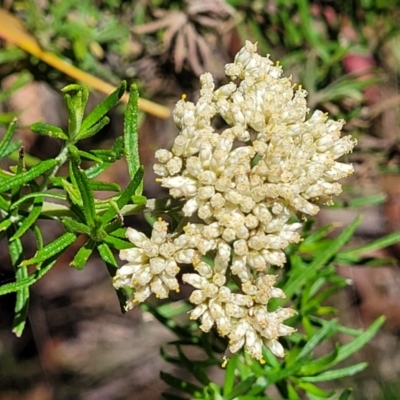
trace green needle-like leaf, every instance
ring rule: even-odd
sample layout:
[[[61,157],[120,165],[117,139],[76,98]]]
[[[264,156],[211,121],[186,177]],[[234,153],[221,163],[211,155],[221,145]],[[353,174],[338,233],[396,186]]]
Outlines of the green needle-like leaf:
[[[327,338],[331,337],[335,332],[337,328],[337,321],[335,320],[331,320],[322,327],[317,334],[316,334],[311,338],[310,339],[299,354],[298,359],[304,358],[306,355],[310,354],[313,349],[320,343]]]
[[[301,378],[302,381],[307,382],[322,382],[330,380],[334,380],[354,375],[359,372],[365,369],[369,365],[365,361],[351,366],[350,367],[346,367],[339,369],[327,371],[315,376],[309,377],[305,377]]]
[[[347,388],[340,396],[338,400],[349,400],[353,390],[352,388]]]
[[[86,225],[73,219],[69,218],[63,218],[62,221],[61,221],[67,231],[72,233],[81,234],[85,234],[89,236],[90,236],[91,232],[91,229]]]
[[[81,133],[77,136],[76,140],[81,140],[89,138],[95,135],[96,134],[105,126],[111,121],[108,117],[103,117],[102,119],[91,127]]]
[[[21,237],[37,220],[40,215],[42,210],[43,200],[43,195],[35,197],[35,199],[32,208],[29,214],[26,218],[22,219],[22,223],[21,224],[15,233],[10,239],[10,241],[12,241]]]
[[[117,104],[119,100],[123,95],[125,91],[126,87],[126,82],[122,82],[118,88],[95,107],[83,121],[79,133],[78,138],[85,137],[86,132],[101,119]]]
[[[129,100],[125,113],[124,126],[124,132],[125,152],[129,175],[131,179],[133,179],[140,165],[139,153],[138,144],[138,129],[137,125],[138,115],[138,91],[136,85],[132,85],[130,89],[130,93]]]
[[[62,92],[66,93],[65,95],[65,99],[67,107],[69,120],[69,124],[68,131],[70,139],[76,141],[77,136],[81,129],[82,125],[82,121],[88,99],[89,94],[89,90],[87,86],[83,86],[76,84],[72,84],[63,88]],[[69,92],[74,92],[70,95]]]
[[[24,287],[20,287],[17,291],[16,301],[14,310],[15,314],[13,324],[13,331],[17,337],[21,336],[25,326],[26,318],[28,313],[29,299],[29,288],[25,286]],[[17,284],[22,281],[28,277],[28,271],[26,267],[17,267],[20,263],[22,259],[23,255],[23,247],[21,241],[18,239],[12,242],[9,242],[9,252],[11,259],[12,264],[16,270],[16,282]]]
[[[117,205],[120,210],[130,201],[136,190],[139,185],[141,184],[143,176],[143,169],[141,166],[136,172],[136,173],[132,180],[117,200]],[[117,215],[117,211],[112,207],[110,207],[105,214],[101,217],[101,221],[103,225],[107,223],[113,219]]]
[[[310,277],[311,277],[337,254],[341,247],[349,241],[357,227],[360,223],[362,218],[358,217],[335,239],[332,242],[330,246],[319,252],[309,265],[307,265],[303,270],[297,267],[297,272],[290,276],[290,277],[283,289],[287,297],[291,298],[297,290],[303,286],[305,282],[309,281]]]
[[[67,232],[36,252],[35,256],[30,259],[23,261],[21,265],[25,266],[42,263],[51,258],[62,253],[63,251],[75,241],[76,237],[75,233]]]
[[[38,198],[39,200],[45,198],[51,198],[53,199],[66,201],[66,197],[64,194],[58,193],[54,193],[48,192],[44,193],[40,192],[32,192],[34,193],[30,193],[23,196],[12,204],[10,208],[11,210],[18,207],[23,203],[29,200],[30,199],[34,199]]]
[[[78,251],[70,265],[74,267],[79,270],[83,269],[87,262],[95,247],[95,243],[93,240],[89,239]]]
[[[116,249],[119,250],[125,249],[132,248],[132,244],[128,241],[126,240],[122,240],[116,237],[109,235],[108,235],[103,238],[104,242]]]
[[[113,253],[110,248],[105,242],[98,244],[97,249],[101,258],[105,262],[108,272],[111,277],[114,277],[117,269],[118,268],[118,264],[115,258]],[[127,299],[126,292],[122,289],[118,289],[116,292],[118,297],[120,308],[122,313],[126,312],[125,307],[124,309]]]
[[[0,183],[0,193],[11,189],[18,188],[27,183],[35,179],[56,165],[57,161],[53,159],[42,161],[41,163],[27,171],[15,176],[1,182]]]
[[[338,356],[335,360],[335,364],[339,362],[348,358],[349,356],[357,351],[372,339],[384,323],[385,321],[385,317],[381,316],[371,324],[371,326],[364,332],[356,338],[351,342],[342,346],[341,347],[338,352]]]
[[[224,381],[223,392],[224,395],[228,395],[232,391],[235,381],[235,373],[236,367],[238,360],[238,355],[236,355],[231,358],[227,364],[226,369],[225,377]]]
[[[39,135],[48,136],[52,138],[66,140],[68,139],[68,137],[64,131],[60,128],[55,126],[39,122],[31,125],[31,130]]]
[[[114,162],[117,160],[121,159],[121,158],[124,154],[124,140],[122,136],[121,136],[117,138],[116,138],[111,149],[107,150],[103,149],[92,150],[91,153],[105,162]]]
[[[121,190],[120,186],[118,184],[114,183],[110,182],[112,183],[97,181],[92,181],[91,180],[90,185],[91,190],[96,191],[109,191],[120,192]]]
[[[49,260],[43,264],[41,269],[37,270],[32,274],[26,278],[18,281],[9,283],[1,286],[0,289],[0,295],[3,295],[15,292],[31,285],[38,281],[41,278],[49,271],[54,264],[55,264],[56,260]]]
[[[115,272],[118,267],[117,261],[116,260],[111,250],[107,244],[106,243],[102,243],[97,246],[97,248],[101,257],[106,264],[108,270],[110,274],[110,276],[114,276]]]
[[[103,162],[92,166],[85,171],[86,174],[89,179],[92,179],[98,176],[106,170],[112,165],[112,163],[104,162]]]
[[[183,391],[192,395],[199,394],[202,392],[201,388],[182,379],[175,377],[172,375],[168,373],[161,371],[160,374],[160,378],[170,386]]]
[[[332,393],[329,393],[322,389],[309,382],[299,382],[296,386],[301,389],[305,391],[306,393],[311,394],[318,397],[318,398],[323,399],[328,398],[332,396]]]
[[[400,232],[395,232],[388,235],[373,241],[373,242],[367,244],[354,249],[351,249],[338,253],[336,258],[338,262],[346,263],[357,262],[361,258],[363,254],[381,249],[392,245],[400,242]]]
[[[17,337],[21,337],[24,330],[28,313],[29,303],[29,286],[24,286],[17,291],[16,302],[14,310],[15,312],[12,331]],[[16,282],[18,283],[25,280],[28,276],[28,271],[27,267],[22,266],[17,269],[16,274]]]
[[[225,396],[224,395],[224,400],[232,400],[238,397],[238,396],[246,394],[248,391],[254,384],[257,379],[258,378],[254,376],[250,376],[245,380],[236,385],[230,393]]]
[[[80,197],[80,193],[77,187],[76,187],[65,179],[61,179],[61,184],[63,188],[67,194],[70,201],[81,209],[82,207],[82,198]],[[72,177],[71,175],[71,179],[72,181]]]
[[[95,218],[96,220],[95,203],[93,193],[90,187],[90,182],[85,173],[79,167],[75,160],[71,158],[70,165],[70,170],[81,196],[82,202],[82,211],[85,217],[86,222],[89,227],[93,229],[95,228]]]
[[[4,158],[6,155],[10,154],[8,151],[9,146],[13,137],[15,133],[16,120],[13,120],[8,126],[6,133],[3,138],[0,142],[0,159]]]
[[[9,203],[4,197],[0,195],[0,209],[4,211],[8,212],[10,207]]]

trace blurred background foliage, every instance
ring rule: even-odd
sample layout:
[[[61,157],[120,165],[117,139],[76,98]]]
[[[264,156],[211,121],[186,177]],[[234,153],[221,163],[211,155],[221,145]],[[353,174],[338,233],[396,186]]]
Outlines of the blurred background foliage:
[[[223,67],[242,46],[244,40],[258,41],[259,53],[268,53],[282,64],[285,72],[309,92],[309,107],[321,109],[347,121],[345,130],[358,138],[359,145],[350,160],[355,164],[356,174],[347,182],[345,195],[338,201],[336,213],[323,212],[319,224],[331,222],[346,226],[359,213],[364,213],[364,221],[356,231],[358,244],[400,230],[400,148],[399,144],[400,66],[400,0],[254,0],[198,0],[176,1],[154,0],[121,1],[58,0],[1,0],[0,5],[0,132],[17,116],[18,136],[34,164],[35,158],[48,158],[56,154],[57,142],[35,137],[27,127],[38,120],[60,126],[68,124],[60,100],[59,88],[77,80],[67,66],[75,67],[84,73],[80,80],[92,87],[90,77],[100,79],[104,85],[118,85],[122,79],[138,84],[143,98],[148,98],[170,110],[184,92],[193,101],[197,95],[199,74],[211,71],[217,83],[224,80]],[[120,399],[159,398],[157,350],[160,342],[172,339],[147,314],[131,313],[127,320],[119,316],[119,308],[104,274],[98,271],[94,260],[88,269],[76,275],[60,263],[52,276],[35,290],[31,310],[31,323],[23,337],[18,341],[8,335],[12,298],[0,299],[0,363],[1,367],[0,399],[73,398]],[[346,384],[356,387],[354,399],[398,399],[400,372],[400,349],[397,338],[400,327],[400,295],[398,266],[399,246],[378,253],[371,251],[371,257],[391,258],[397,265],[375,270],[364,268],[342,270],[342,275],[353,280],[353,288],[337,300],[342,317],[349,325],[366,326],[379,315],[386,314],[386,328],[360,359],[368,359],[373,366]],[[162,120],[152,115],[151,106],[141,117],[141,156],[146,168],[145,187],[148,195],[157,196],[159,191],[151,171],[154,150],[159,147],[167,147],[175,133],[171,118]],[[111,115],[111,124],[100,134],[101,146],[108,147],[121,130],[122,115],[117,111]],[[9,260],[0,246],[0,280],[7,281]],[[116,165],[106,178],[122,184],[128,180]],[[133,335],[138,338],[127,352],[122,342]],[[32,41],[40,46],[41,52],[29,51]],[[17,39],[13,29],[27,34]],[[104,360],[95,357],[99,350],[104,352]],[[116,348],[117,355],[103,349],[108,347]],[[94,356],[97,368],[89,367]],[[89,140],[82,148],[94,146]],[[137,392],[132,394],[132,381]],[[65,318],[53,318],[61,313]]]

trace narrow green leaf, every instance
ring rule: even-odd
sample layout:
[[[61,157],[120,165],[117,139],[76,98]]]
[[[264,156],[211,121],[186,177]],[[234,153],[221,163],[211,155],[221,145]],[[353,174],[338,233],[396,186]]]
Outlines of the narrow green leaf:
[[[381,316],[371,324],[371,326],[363,333],[356,338],[351,342],[340,347],[339,349],[337,358],[335,360],[335,364],[343,360],[348,358],[349,356],[357,351],[372,339],[384,323],[385,321],[385,317]]]
[[[77,148],[77,152],[80,158],[96,162],[97,163],[99,163],[103,162],[103,159],[97,156],[91,151],[92,152],[88,152],[78,149]]]
[[[7,212],[9,211],[9,207],[10,207],[9,203],[4,197],[0,195],[0,209],[2,209],[2,210]]]
[[[228,400],[232,400],[241,395],[245,395],[254,384],[257,379],[257,377],[255,376],[251,376],[234,387],[232,391],[228,394],[224,396],[224,399]]]
[[[286,378],[290,376],[297,375],[297,374],[304,362],[302,359],[297,359],[297,361],[291,365],[289,365],[282,369],[270,371],[266,371],[265,374],[268,380],[269,384],[273,384],[276,382],[282,381],[286,379]]]
[[[387,197],[384,193],[377,193],[379,194],[368,196],[364,196],[350,200],[349,205],[350,207],[354,207],[355,208],[360,207],[375,206],[383,204],[386,201]]]
[[[16,301],[14,310],[15,314],[13,322],[13,327],[12,331],[16,334],[17,337],[20,337],[24,329],[27,315],[28,311],[29,299],[29,289],[26,287],[21,287],[17,292]],[[23,257],[23,249],[22,242],[18,239],[12,242],[9,239],[8,245],[11,262],[14,267],[16,271],[16,282],[17,284],[22,281],[28,277],[28,271],[26,267],[18,267]],[[8,234],[8,236],[12,235],[14,230],[12,227]]]
[[[14,188],[21,187],[22,185],[34,180],[36,178],[56,165],[57,161],[53,159],[49,159],[41,162],[40,164],[34,167],[29,170],[6,180],[0,182],[0,193]]]
[[[10,124],[17,116],[17,114],[12,112],[5,113],[3,112],[1,113],[0,114],[0,125],[5,125],[3,126]]]
[[[102,162],[94,165],[86,170],[85,172],[88,178],[91,179],[92,179],[98,176],[106,170],[113,164],[111,163]]]
[[[108,236],[104,237],[103,241],[117,250],[127,249],[132,248],[132,243],[126,240],[122,240],[116,237],[110,235],[106,235]]]
[[[338,400],[349,400],[353,390],[352,388],[347,388],[347,389],[343,391]]]
[[[83,86],[76,84],[71,84],[60,90],[66,94],[64,96],[68,111],[69,122],[68,131],[70,139],[75,140],[82,127],[82,121],[88,99],[89,94],[89,90],[87,86],[83,85]],[[74,92],[70,95],[69,92]]]
[[[338,346],[336,346],[334,351],[325,356],[319,358],[308,362],[299,370],[299,375],[304,376],[314,375],[335,364],[335,361],[338,355]]]
[[[120,211],[129,201],[134,194],[138,186],[141,184],[143,176],[143,169],[144,168],[140,167],[131,181],[125,189],[121,194],[117,200],[117,205]],[[101,218],[101,221],[103,225],[107,223],[113,219],[117,215],[117,211],[111,206],[103,215]]]
[[[373,242],[367,244],[354,249],[347,250],[342,252],[338,253],[336,258],[338,262],[348,262],[357,261],[363,254],[372,252],[383,248],[388,247],[399,242],[400,242],[400,232],[395,232],[388,235],[373,241]]]
[[[120,159],[124,154],[124,138],[120,136],[120,137],[116,138],[113,144],[111,149],[106,150],[104,149],[100,149],[92,150],[91,153],[92,154],[100,159],[105,162],[109,162],[112,163]]]
[[[114,277],[115,276],[118,265],[113,253],[109,247],[106,243],[101,243],[96,246],[100,256],[105,263],[110,277]],[[122,313],[126,313],[125,307],[127,300],[127,295],[123,289],[117,289],[116,292],[118,297],[120,308]]]
[[[102,259],[106,264],[108,270],[111,276],[113,277],[118,266],[117,262],[111,250],[107,244],[105,243],[101,243],[99,244],[98,244],[97,248]]]
[[[196,361],[189,359],[183,351],[180,341],[176,341],[172,344],[174,344],[176,349],[178,353],[177,359],[178,359],[181,366],[191,372],[191,373],[203,386],[210,385],[210,380],[207,375],[205,371],[205,367],[214,364],[213,360],[207,361],[209,360],[203,361]]]
[[[42,234],[38,226],[36,224],[33,228],[33,231],[36,237],[37,248],[38,250],[43,248],[44,247],[43,238]]]
[[[124,132],[125,152],[129,175],[132,180],[140,166],[139,152],[138,147],[138,129],[137,125],[138,111],[138,91],[136,85],[132,85],[130,89],[130,94],[128,104],[125,112],[124,127]]]
[[[24,150],[22,146],[19,150],[17,165],[13,167],[15,172],[15,176],[19,176],[25,171],[24,154]],[[20,197],[21,190],[21,186],[14,186],[11,191],[11,198],[12,202],[16,200],[15,199]],[[17,216],[17,212],[13,211],[11,214],[14,216]]]
[[[329,393],[322,389],[309,382],[302,382],[300,381],[296,386],[301,389],[305,391],[306,393],[311,394],[318,397],[322,399],[331,397],[333,393]]]
[[[235,379],[235,373],[236,367],[238,360],[238,355],[235,355],[231,358],[230,358],[227,364],[226,369],[224,381],[223,392],[224,396],[228,395],[232,390],[234,385]]]
[[[95,107],[83,121],[80,130],[79,135],[83,134],[103,117],[117,104],[119,100],[123,95],[125,91],[126,87],[126,82],[122,82],[118,88]]]
[[[23,218],[21,224],[18,228],[14,235],[10,238],[10,242],[21,237],[37,220],[40,215],[42,210],[43,200],[43,195],[41,196],[36,196],[31,210],[27,217]]]
[[[121,239],[125,239],[126,237],[126,228],[123,228],[121,227],[117,229],[113,229],[111,232],[107,231],[107,227],[110,225],[107,225],[106,230],[107,234],[108,233],[112,232],[112,235]]]
[[[72,203],[79,207],[80,208],[82,208],[82,199],[80,196],[79,190],[72,184],[63,178],[61,182],[63,188],[67,194]]]
[[[33,199],[40,198],[38,199],[47,198],[51,198],[59,200],[63,200],[66,201],[66,198],[67,199],[65,195],[60,193],[44,192],[45,193],[39,192],[32,192],[34,193],[30,193],[23,196],[12,204],[10,208],[12,210],[16,208],[26,201],[32,199]]]
[[[66,217],[61,220],[61,221],[67,232],[69,232],[79,234],[85,234],[89,236],[90,236],[91,232],[91,229],[86,225],[73,219]]]
[[[41,263],[50,258],[54,256],[63,253],[64,249],[71,245],[76,239],[76,235],[70,232],[67,232],[36,252],[35,256],[30,259],[23,261],[21,265],[26,266],[38,263]]]
[[[316,376],[309,377],[305,377],[301,378],[301,381],[306,382],[324,382],[330,380],[334,380],[354,375],[359,372],[365,369],[369,363],[363,362],[347,367],[341,368],[336,370],[332,370],[324,372]]]
[[[147,202],[147,198],[145,196],[141,195],[134,195],[133,197],[132,195],[132,200],[133,204],[138,205],[145,205]]]
[[[31,130],[36,133],[43,136],[48,136],[52,138],[66,140],[68,140],[68,137],[64,131],[60,128],[52,125],[39,122],[31,125]]]
[[[124,144],[123,137],[118,137],[114,142],[113,147],[109,150],[92,150],[91,153],[96,157],[100,158],[103,162],[95,165],[89,168],[85,172],[89,179],[92,179],[99,175],[107,169],[111,164],[120,159],[124,154]]]
[[[91,181],[90,184],[91,189],[94,191],[109,191],[120,192],[121,190],[120,186],[118,184],[114,183],[110,182],[112,183],[97,181]]]
[[[157,312],[157,308],[151,306],[147,303],[142,303],[141,308],[142,310],[150,312],[162,325],[171,330],[178,338],[185,339],[191,338],[192,336],[191,332],[177,324],[177,323],[174,319],[164,318],[161,314]],[[163,349],[161,349],[160,352],[163,357],[165,357],[165,353]]]
[[[169,303],[162,304],[157,307],[157,310],[163,317],[168,318],[172,318],[186,313],[190,311],[191,310],[191,306],[189,304],[182,301],[177,301],[172,303],[168,302]],[[235,361],[233,364],[235,365]]]
[[[290,277],[283,289],[288,299],[291,298],[297,290],[303,286],[305,282],[309,281],[310,278],[331,259],[337,254],[341,247],[349,241],[363,218],[359,216],[336,238],[332,242],[329,247],[328,245],[324,250],[319,252],[309,265],[308,265],[302,270],[297,269],[298,273],[290,276]]]
[[[91,228],[94,228],[95,224],[96,214],[95,209],[95,205],[93,193],[91,189],[89,180],[86,175],[79,167],[75,160],[71,159],[70,163],[71,171],[81,196],[82,202],[82,210],[86,220],[87,225]]]
[[[24,286],[17,291],[16,302],[14,310],[15,312],[12,331],[17,337],[21,337],[24,330],[28,313],[29,303],[29,286]],[[17,283],[25,280],[28,276],[28,271],[27,267],[22,267],[22,266],[17,269],[16,274],[16,281]]]
[[[297,390],[293,387],[292,382],[291,383],[288,379],[287,381],[282,383],[280,386],[286,387],[287,393],[287,400],[301,400],[301,399],[298,392],[297,394]],[[315,400],[314,398],[313,400]]]
[[[317,334],[310,338],[299,354],[298,359],[304,358],[306,356],[311,353],[314,348],[325,339],[330,337],[337,329],[337,321],[334,319],[327,323],[319,330]]]
[[[319,295],[315,296],[302,307],[302,313],[304,314],[308,314],[313,311],[311,310],[316,310],[320,308],[322,303],[343,288],[347,286],[346,280],[341,283],[338,283],[334,286],[329,287],[324,290]]]
[[[56,260],[48,260],[41,269],[37,270],[27,278],[21,280],[17,282],[13,282],[0,286],[0,295],[3,295],[15,292],[31,285],[38,281],[41,278],[49,271],[54,264],[55,264]]]
[[[0,142],[0,159],[4,158],[6,155],[7,150],[15,133],[16,119],[14,119],[8,126],[6,133]]]
[[[72,266],[79,270],[83,269],[87,262],[95,247],[95,242],[92,240],[88,240],[78,251],[75,256],[73,260],[70,264]]]
[[[172,375],[162,371],[160,371],[160,378],[170,386],[183,391],[191,395],[194,395],[202,393],[202,392],[201,388],[191,383],[179,378],[175,377]]]
[[[10,216],[8,218],[3,220],[3,221],[0,222],[0,232],[5,231],[11,226],[13,222],[11,221]]]
[[[97,123],[90,128],[85,131],[84,131],[77,136],[76,140],[81,140],[89,138],[95,135],[96,134],[110,122],[110,120],[108,117],[104,117]]]
[[[29,298],[29,290],[26,286],[22,286],[17,290],[16,301],[14,309],[15,313],[13,323],[13,327],[12,331],[16,334],[17,337],[20,337],[24,329],[28,310]],[[16,283],[17,285],[26,278],[27,278],[28,272],[27,268],[23,267],[18,268],[23,256],[23,248],[22,244],[20,240],[16,240],[11,243],[9,239],[8,245],[11,262],[14,267],[15,271]],[[11,228],[8,232],[8,237],[13,234],[15,228]]]
[[[9,144],[9,145],[3,154],[3,158],[5,157],[9,157],[11,159],[17,158],[13,155],[16,153],[19,153],[19,151],[22,145],[22,142],[19,140]],[[25,159],[29,158],[31,157],[27,155],[26,154]]]
[[[281,364],[280,363],[275,355],[271,352],[267,350],[263,352],[263,354],[264,358],[268,364],[269,365],[273,368],[276,369],[280,369]]]

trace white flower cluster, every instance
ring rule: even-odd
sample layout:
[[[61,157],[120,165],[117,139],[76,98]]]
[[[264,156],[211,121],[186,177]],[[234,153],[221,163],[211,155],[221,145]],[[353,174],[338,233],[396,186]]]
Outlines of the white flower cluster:
[[[134,293],[128,308],[135,302],[142,302],[152,293],[161,298],[167,297],[169,290],[178,290],[177,274],[180,263],[192,264],[195,271],[183,275],[183,281],[192,285],[195,289],[188,300],[195,305],[190,318],[201,320],[200,328],[206,332],[215,326],[221,335],[229,337],[229,351],[234,353],[243,348],[255,358],[262,361],[262,347],[267,347],[280,358],[285,354],[278,337],[291,334],[294,329],[282,323],[296,313],[290,308],[280,308],[274,311],[267,310],[270,298],[285,298],[283,291],[274,286],[276,277],[268,273],[270,265],[283,266],[286,260],[283,250],[290,244],[301,240],[297,231],[301,225],[294,217],[317,214],[320,204],[331,204],[333,195],[341,193],[341,185],[336,181],[352,173],[352,166],[335,161],[342,155],[352,151],[356,141],[348,136],[341,137],[340,132],[344,122],[329,120],[326,114],[316,110],[307,121],[306,92],[299,87],[297,91],[289,78],[282,77],[282,68],[256,53],[256,45],[248,42],[225,69],[229,83],[215,90],[212,76],[207,73],[202,75],[200,97],[196,104],[181,99],[172,113],[179,132],[170,151],[162,149],[155,152],[159,162],[153,167],[162,185],[169,189],[170,196],[184,200],[183,214],[193,220],[173,236],[167,233],[167,224],[161,221],[155,223],[151,240],[133,229],[128,229],[128,237],[137,248],[121,251],[121,258],[129,262],[117,271],[115,287],[132,287]],[[218,116],[229,126],[219,134],[212,124]]]

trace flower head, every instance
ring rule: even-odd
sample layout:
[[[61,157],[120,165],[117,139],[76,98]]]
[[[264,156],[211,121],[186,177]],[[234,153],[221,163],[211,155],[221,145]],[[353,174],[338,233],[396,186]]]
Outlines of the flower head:
[[[229,83],[215,89],[211,73],[203,74],[200,79],[201,87],[199,100],[194,104],[183,97],[176,105],[173,116],[179,132],[170,151],[162,148],[156,152],[157,163],[154,168],[161,185],[169,189],[170,196],[183,200],[182,215],[192,220],[173,238],[166,230],[166,223],[160,221],[154,225],[151,240],[134,230],[128,230],[128,236],[137,248],[121,251],[121,257],[129,262],[118,271],[115,281],[117,287],[128,286],[134,288],[133,302],[144,301],[152,292],[162,298],[178,288],[176,277],[180,262],[192,263],[194,271],[183,275],[183,281],[193,286],[194,290],[189,299],[195,306],[189,317],[201,320],[200,328],[206,332],[215,326],[221,335],[229,338],[228,350],[233,353],[243,348],[255,358],[263,362],[262,349],[266,347],[280,358],[285,354],[278,337],[290,335],[295,330],[283,323],[296,313],[292,308],[268,309],[270,298],[285,298],[284,292],[275,286],[276,276],[269,272],[271,266],[283,266],[286,260],[284,250],[289,244],[299,242],[300,216],[317,214],[321,204],[330,204],[333,196],[341,193],[341,185],[336,181],[352,173],[353,166],[336,161],[342,155],[352,151],[356,141],[348,136],[340,136],[344,121],[332,121],[323,112],[316,111],[307,119],[306,91],[292,84],[291,79],[282,76],[282,68],[267,57],[257,55],[255,43],[246,42],[233,61],[224,70]],[[220,117],[227,124],[221,132],[214,130],[213,121],[214,117]]]
[[[179,263],[191,263],[195,254],[194,249],[185,249],[177,247],[173,242],[171,236],[167,231],[168,224],[161,220],[154,223],[152,234],[150,239],[146,237],[143,233],[131,228],[127,229],[126,236],[136,247],[120,251],[120,259],[128,262],[117,270],[114,280],[114,285],[116,288],[127,287],[133,288],[134,291],[126,306],[127,310],[133,308],[135,305],[144,301],[153,293],[158,298],[162,299],[168,297],[170,290],[179,292],[179,284],[176,276],[180,270]]]

